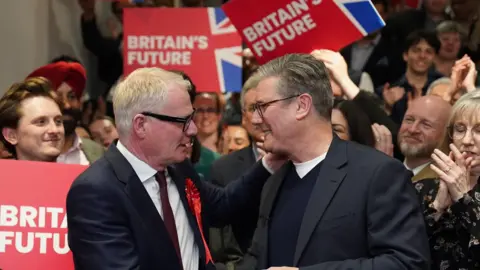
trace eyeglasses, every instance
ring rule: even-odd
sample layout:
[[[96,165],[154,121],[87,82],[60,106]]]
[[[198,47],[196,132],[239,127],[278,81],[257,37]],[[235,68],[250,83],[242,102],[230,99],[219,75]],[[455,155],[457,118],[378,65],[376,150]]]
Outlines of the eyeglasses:
[[[470,131],[472,138],[476,141],[480,142],[480,125],[476,125],[473,127],[469,128],[466,126],[462,124],[455,124],[453,125],[448,127],[448,133],[450,138],[454,140],[461,140],[466,136],[467,132],[469,132]]]
[[[262,103],[257,103],[253,104],[253,112],[258,111],[259,115],[263,118],[263,115],[267,107],[277,102],[288,100],[300,96],[300,94],[291,96],[285,98],[277,99],[270,101]]]
[[[189,126],[193,119],[195,112],[195,108],[194,111],[188,116],[183,118],[181,117],[175,117],[157,114],[149,112],[143,112],[140,114],[147,116],[163,121],[175,123],[183,123],[183,132],[187,131]]]
[[[210,108],[212,107],[208,108],[196,108],[196,113],[206,113],[213,114],[218,113],[218,110],[214,108]]]

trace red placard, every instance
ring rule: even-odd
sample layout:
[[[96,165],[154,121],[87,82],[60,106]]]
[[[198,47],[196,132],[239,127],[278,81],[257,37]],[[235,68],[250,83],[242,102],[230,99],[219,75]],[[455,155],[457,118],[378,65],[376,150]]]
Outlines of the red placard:
[[[230,19],[249,46],[253,53],[261,64],[288,53],[309,53],[315,49],[323,49],[338,50],[352,42],[384,26],[384,23],[372,3],[368,0],[281,0],[269,1],[247,0],[231,0],[221,7]]]
[[[241,55],[242,49],[241,37],[220,8],[133,8],[124,10],[124,76],[138,68],[145,67],[159,67],[169,70],[182,70],[191,77],[199,92],[213,92],[240,91],[242,84],[242,59]]]
[[[39,162],[8,160],[0,160],[0,270],[42,270],[49,269],[74,270],[73,263],[67,240],[67,226],[65,206],[67,193],[74,179],[85,170],[86,166]]]

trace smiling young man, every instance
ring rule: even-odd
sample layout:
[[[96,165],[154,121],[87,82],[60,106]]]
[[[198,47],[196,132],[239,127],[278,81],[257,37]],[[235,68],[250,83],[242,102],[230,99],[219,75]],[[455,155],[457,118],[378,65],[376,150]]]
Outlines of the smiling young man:
[[[2,133],[1,140],[7,149],[13,156],[16,160],[24,160],[50,162],[54,162],[60,153],[64,143],[64,133],[61,110],[55,94],[51,88],[49,82],[43,78],[30,78],[23,82],[12,85],[0,100],[0,128]]]
[[[86,72],[83,66],[75,60],[61,59],[57,61],[41,67],[31,73],[28,77],[43,77],[49,80],[54,90],[55,90],[62,105],[63,124],[65,131],[65,143],[60,156],[58,157],[57,162],[61,163],[72,164],[89,165],[101,157],[104,152],[104,148],[100,145],[88,139],[77,136],[75,130],[82,116],[81,105],[81,99],[86,83]]]
[[[407,65],[405,74],[396,82],[391,85],[389,89],[384,89],[384,99],[386,92],[390,92],[394,89],[403,90],[404,94],[398,100],[386,100],[387,104],[391,106],[391,117],[396,123],[401,123],[407,109],[409,95],[413,98],[425,95],[430,84],[434,81],[443,76],[433,68],[434,60],[439,51],[441,44],[434,32],[418,31],[409,35],[406,41],[404,49],[403,58]]]

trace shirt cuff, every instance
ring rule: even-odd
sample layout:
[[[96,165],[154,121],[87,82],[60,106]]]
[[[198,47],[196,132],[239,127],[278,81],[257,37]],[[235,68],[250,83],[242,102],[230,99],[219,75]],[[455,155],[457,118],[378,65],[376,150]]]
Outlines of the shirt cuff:
[[[261,160],[262,160],[262,164],[267,171],[271,174],[274,174],[274,170],[268,165],[265,159],[265,155]]]

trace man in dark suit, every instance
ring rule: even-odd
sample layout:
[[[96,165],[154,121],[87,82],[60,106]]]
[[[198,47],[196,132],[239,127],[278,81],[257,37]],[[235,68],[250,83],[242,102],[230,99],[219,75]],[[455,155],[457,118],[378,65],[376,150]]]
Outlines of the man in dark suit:
[[[329,269],[428,269],[429,247],[422,213],[410,180],[411,175],[401,163],[371,148],[342,140],[333,135],[330,119],[333,103],[331,87],[324,63],[310,55],[292,54],[275,59],[259,68],[257,75],[255,112],[252,121],[261,127],[265,134],[264,146],[266,150],[287,155],[291,160],[269,179],[263,191],[258,225],[249,254],[243,261],[245,269],[299,269],[306,270]]]
[[[248,79],[245,83],[242,89],[240,100],[242,111],[242,125],[247,131],[251,139],[251,145],[242,149],[223,156],[214,162],[211,169],[211,182],[219,186],[225,186],[251,168],[263,155],[264,151],[257,146],[257,142],[262,142],[263,133],[259,127],[252,124],[253,106],[255,99],[255,95],[254,91],[250,91],[253,80]],[[251,240],[256,227],[258,216],[258,208],[260,201],[259,197],[253,209],[248,209],[249,213],[248,218],[244,215],[236,219],[231,225],[221,229],[213,228],[211,231],[210,246],[215,259],[227,265],[232,265],[241,258],[251,245]]]
[[[136,70],[117,86],[114,98],[114,107],[119,140],[113,143],[103,158],[91,166],[75,180],[67,196],[67,208],[70,245],[76,270],[111,269],[130,269],[153,270],[159,269],[180,270],[215,269],[202,230],[207,219],[219,226],[229,223],[235,215],[253,207],[251,198],[259,198],[263,185],[270,174],[282,162],[271,155],[267,155],[250,170],[245,176],[223,189],[214,186],[200,180],[191,164],[185,160],[197,129],[192,120],[194,111],[187,90],[189,83],[180,75],[157,68],[145,68]]]

